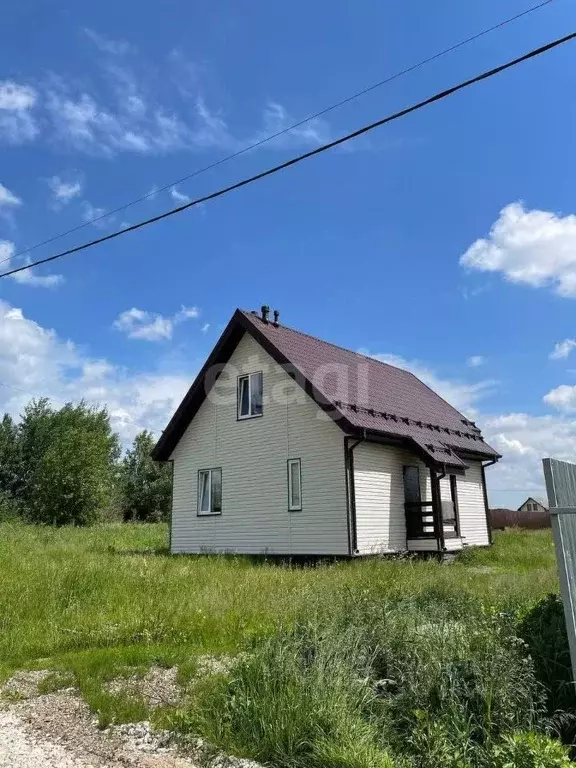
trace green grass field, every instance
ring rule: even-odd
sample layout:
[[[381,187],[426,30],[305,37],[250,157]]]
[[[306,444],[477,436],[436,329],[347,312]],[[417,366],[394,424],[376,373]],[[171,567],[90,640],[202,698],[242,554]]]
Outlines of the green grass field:
[[[538,727],[538,692],[521,670],[522,652],[509,649],[515,626],[543,597],[558,590],[554,549],[549,531],[497,533],[492,549],[465,551],[455,564],[443,565],[434,561],[373,559],[298,567],[227,556],[170,556],[166,550],[167,528],[161,525],[121,525],[79,529],[2,525],[0,535],[0,677],[22,668],[54,668],[72,676],[103,723],[146,717],[144,702],[106,693],[103,683],[129,667],[179,666],[182,680],[193,679],[196,657],[251,651],[233,680],[224,675],[203,686],[184,708],[160,713],[176,729],[204,735],[220,747],[277,765],[355,766],[418,765],[417,754],[438,750],[438,765],[477,766],[502,734]],[[484,693],[490,685],[490,715],[468,712],[459,692],[466,664]],[[445,754],[456,749],[439,716],[444,707],[463,744],[471,743],[469,755],[462,753],[461,762],[447,763]],[[403,689],[383,696],[359,684],[359,664],[366,680],[376,672]],[[421,740],[402,752],[401,736],[408,732]],[[509,713],[494,714],[505,697],[510,697]],[[301,667],[310,647],[315,648],[312,662]],[[305,703],[315,690],[314,710]],[[352,756],[350,733],[358,747]]]

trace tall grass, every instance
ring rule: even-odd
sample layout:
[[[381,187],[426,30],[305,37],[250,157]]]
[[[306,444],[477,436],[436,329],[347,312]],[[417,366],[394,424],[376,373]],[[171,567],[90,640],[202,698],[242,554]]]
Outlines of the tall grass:
[[[365,600],[360,611],[353,606],[341,615],[345,602],[336,607],[329,622],[312,620],[283,629],[256,645],[231,674],[200,682],[189,705],[175,716],[172,722],[179,730],[200,734],[231,753],[250,757],[283,768],[313,768],[409,765],[441,768],[490,765],[492,752],[506,734],[538,728],[544,723],[543,695],[532,666],[508,621],[481,612],[460,610],[451,622],[439,617],[433,621],[415,603],[371,604]]]
[[[558,587],[550,532],[509,532],[497,535],[493,549],[466,551],[449,567],[433,561],[370,559],[300,567],[233,556],[168,556],[165,525],[114,525],[83,529],[53,529],[3,523],[0,532],[0,677],[20,667],[51,667],[72,677],[103,724],[150,716],[144,700],[111,695],[105,682],[128,669],[176,665],[192,680],[197,655],[245,652],[230,673],[195,680],[190,696],[178,711],[161,713],[177,729],[201,736],[219,748],[285,768],[405,768],[487,768],[512,750],[547,749],[541,682],[536,677],[547,667],[539,658],[536,668],[516,635],[519,618],[533,647],[544,647],[536,637],[541,622],[528,620],[536,603]]]
[[[430,591],[457,601],[471,600],[505,609],[531,604],[556,589],[556,572],[548,554],[549,541],[537,539],[539,548],[546,551],[539,568],[528,571],[524,566],[525,542],[518,546],[519,565],[505,556],[506,548],[516,543],[515,535],[504,534],[498,538],[494,553],[468,552],[464,565],[441,566],[434,562],[370,560],[321,565],[315,568],[288,567],[269,562],[259,564],[247,558],[220,556],[169,556],[166,551],[167,529],[161,525],[116,525],[82,529],[56,529],[0,524],[0,664],[15,666],[43,657],[90,649],[130,646],[193,646],[210,650],[232,650],[243,646],[248,638],[269,634],[279,622],[290,622],[332,602],[339,594],[370,595],[376,600],[411,598],[429,603]],[[497,559],[501,552],[502,564],[489,571],[483,567],[487,557]]]

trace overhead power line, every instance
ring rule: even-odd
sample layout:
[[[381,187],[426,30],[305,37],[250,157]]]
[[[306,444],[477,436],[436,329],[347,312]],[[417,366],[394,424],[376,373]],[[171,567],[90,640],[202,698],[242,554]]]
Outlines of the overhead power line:
[[[0,260],[0,264],[5,263],[80,230],[90,225],[128,209],[129,208],[225,163],[288,133],[353,101],[440,58],[456,50],[520,19],[552,3],[555,0],[543,0],[543,1],[523,11],[454,44],[447,48],[385,78],[319,111],[308,116],[233,153],[192,172],[158,189],[154,189],[142,196],[64,231],[26,248],[16,252],[11,257]]]
[[[245,179],[155,216],[96,239],[47,257],[13,269],[0,274],[0,278],[6,277],[87,249],[162,220],[200,204],[217,198],[279,172],[369,132],[377,128],[421,109],[426,106],[444,99],[453,94],[481,81],[488,79],[504,71],[544,53],[576,38],[576,31],[514,59],[449,88],[413,105],[363,127],[314,149]]]

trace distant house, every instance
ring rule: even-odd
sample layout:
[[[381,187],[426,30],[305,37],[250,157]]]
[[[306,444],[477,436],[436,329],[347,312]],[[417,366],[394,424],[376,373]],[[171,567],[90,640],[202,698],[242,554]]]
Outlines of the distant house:
[[[518,508],[518,512],[541,512],[548,513],[548,508],[544,504],[537,500],[532,497],[528,497],[524,503]]]
[[[477,427],[411,373],[281,325],[276,311],[272,322],[267,306],[260,313],[237,310],[156,445],[152,456],[173,463],[173,494],[170,544],[172,553],[228,552],[293,555],[362,555],[408,551],[454,551],[468,545],[488,545],[490,541],[484,468],[501,458],[485,441]]]

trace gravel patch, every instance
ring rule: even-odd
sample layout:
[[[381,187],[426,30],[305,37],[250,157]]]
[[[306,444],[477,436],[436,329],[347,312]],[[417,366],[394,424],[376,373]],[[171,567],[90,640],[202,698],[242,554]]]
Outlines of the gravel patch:
[[[32,671],[19,671],[0,687],[0,696],[10,699],[29,699],[38,696],[38,684],[54,673],[50,670],[36,670]]]
[[[128,677],[118,677],[111,681],[107,687],[108,692],[115,695],[121,694],[143,698],[152,710],[162,705],[174,706],[180,703],[182,698],[182,691],[176,680],[178,668],[164,668],[153,666],[148,670],[144,676],[133,674]]]
[[[38,685],[55,672],[50,670],[20,671],[0,687],[0,699],[3,708],[0,712],[0,768],[198,768],[203,765],[212,768],[262,768],[253,761],[219,755],[200,739],[177,739],[170,731],[154,731],[149,722],[115,725],[101,731],[95,717],[76,689],[69,688],[44,695],[39,694]],[[144,676],[135,674],[110,681],[108,692],[142,696],[152,709],[161,705],[178,705],[182,701],[183,691],[176,681],[177,668],[151,667]],[[197,677],[230,672],[239,657],[206,655],[198,658]]]
[[[235,656],[224,655],[219,657],[210,655],[203,655],[198,657],[197,662],[197,675],[201,677],[219,674],[228,674],[242,659],[246,657],[246,654],[239,654]]]
[[[177,741],[169,731],[153,731],[149,722],[117,725],[101,730],[87,705],[73,688],[64,691],[33,697],[13,703],[4,711],[0,711],[0,768],[199,768],[204,765],[213,768],[262,768],[253,761],[214,754],[202,740]]]
[[[132,731],[124,725],[125,732],[116,733],[116,729],[100,730],[86,703],[71,690],[42,696],[17,703],[7,711],[0,713],[0,768],[198,768],[198,764],[174,753],[174,748],[168,745],[166,734],[154,735],[150,730],[149,724],[137,724]]]
[[[0,768],[87,768],[94,765],[76,758],[60,745],[38,740],[26,731],[25,727],[20,718],[12,712],[0,712]]]

